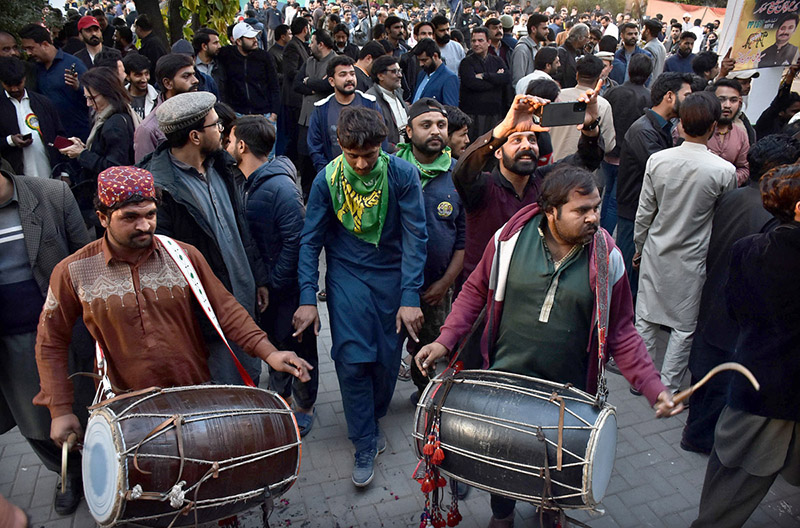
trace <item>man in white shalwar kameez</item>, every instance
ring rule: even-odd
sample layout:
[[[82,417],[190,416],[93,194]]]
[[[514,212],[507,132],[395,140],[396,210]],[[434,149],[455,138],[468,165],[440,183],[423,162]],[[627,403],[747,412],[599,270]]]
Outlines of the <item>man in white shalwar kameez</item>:
[[[686,370],[697,320],[701,293],[706,277],[706,258],[716,201],[723,193],[736,188],[736,175],[734,165],[711,153],[706,146],[721,115],[720,103],[710,92],[699,92],[688,96],[681,104],[679,112],[686,140],[682,145],[654,153],[648,160],[635,221],[634,238],[637,254],[641,259],[635,324],[651,355],[655,357],[656,334],[662,324],[671,329],[661,373],[662,382],[673,392],[678,390]]]

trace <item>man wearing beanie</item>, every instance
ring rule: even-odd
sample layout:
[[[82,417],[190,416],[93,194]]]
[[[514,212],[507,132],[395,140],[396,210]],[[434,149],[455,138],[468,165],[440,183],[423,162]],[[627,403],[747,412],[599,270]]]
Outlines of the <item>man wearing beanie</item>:
[[[50,437],[60,447],[72,432],[82,437],[82,428],[72,409],[72,383],[68,378],[68,348],[74,323],[80,316],[107,359],[107,373],[112,386],[122,390],[139,390],[154,386],[167,387],[201,384],[211,380],[209,352],[203,338],[194,295],[177,262],[154,236],[161,197],[150,172],[136,167],[112,167],[100,173],[95,201],[97,215],[106,231],[104,237],[87,245],[63,260],[53,270],[36,341],[36,356],[41,382],[41,390],[34,400],[35,404],[48,407],[52,418]],[[308,380],[308,364],[293,353],[278,351],[241,306],[217,278],[200,252],[188,243],[176,242],[189,259],[224,333],[257,360],[265,360],[272,368],[292,373],[303,381]]]
[[[409,110],[409,117],[405,132],[409,142],[397,144],[396,156],[409,162],[418,169],[423,192],[428,240],[423,286],[420,291],[420,305],[425,320],[418,334],[419,342],[409,340],[409,350],[413,356],[421,347],[434,341],[449,311],[452,294],[451,287],[461,272],[464,258],[466,214],[450,173],[455,163],[448,145],[448,115],[443,106],[435,99],[423,98],[414,103]],[[418,390],[412,397],[415,404],[428,381],[412,360],[410,365],[412,379]]]
[[[160,128],[167,138],[153,153],[139,164],[152,173],[156,183],[164,192],[163,203],[159,210],[158,232],[195,246],[208,262],[212,271],[251,316],[266,308],[266,287],[259,289],[257,306],[257,286],[267,285],[267,275],[259,260],[246,226],[240,194],[234,181],[232,170],[233,161],[221,148],[221,126],[214,108],[216,97],[207,92],[177,94],[163,103],[155,110]],[[240,383],[241,379],[228,357],[228,350],[209,325],[204,325],[210,351],[209,365],[213,381],[220,383]],[[233,348],[254,380],[258,379],[261,367],[260,362]]]

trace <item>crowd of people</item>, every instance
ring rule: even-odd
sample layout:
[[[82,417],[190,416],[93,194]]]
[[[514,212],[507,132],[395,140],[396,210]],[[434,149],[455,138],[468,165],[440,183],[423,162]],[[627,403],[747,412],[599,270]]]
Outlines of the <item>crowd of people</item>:
[[[719,376],[692,395],[681,448],[710,455],[697,526],[741,526],[779,475],[800,485],[800,402],[791,387],[798,374],[798,265],[800,254],[800,97],[791,87],[800,65],[783,56],[776,65],[788,67],[769,107],[759,116],[747,116],[747,101],[757,70],[736,70],[732,58],[718,55],[718,21],[637,19],[597,8],[590,11],[478,0],[451,13],[434,5],[306,3],[252,0],[223,33],[203,26],[169,46],[132,2],[85,0],[12,32],[0,31],[0,157],[0,385],[5,405],[0,432],[17,425],[47,469],[59,472],[62,443],[85,428],[93,383],[69,380],[69,373],[94,370],[95,340],[107,357],[107,376],[117,390],[253,381],[258,385],[263,361],[269,365],[267,385],[291,405],[302,437],[313,428],[318,385],[318,302],[328,302],[334,362],[354,456],[352,482],[366,488],[387,442],[380,427],[398,380],[413,380],[416,405],[437,362],[461,346],[476,366],[567,383],[593,394],[598,391],[598,357],[666,418],[685,410],[672,396],[720,364],[735,358],[762,381],[760,393],[733,377]],[[80,455],[73,453],[54,508],[61,514],[73,513],[81,497]],[[155,233],[175,239],[205,288],[198,298]],[[581,109],[577,124],[545,126],[543,111],[554,102]],[[514,500],[493,493],[491,528],[514,526]],[[657,335],[669,330],[663,364],[656,370]],[[229,344],[196,305],[210,305]],[[0,501],[0,523],[20,513]],[[608,328],[598,333],[598,306],[605,306]],[[327,273],[320,285],[319,260],[324,249]],[[797,15],[786,15],[781,23],[797,26]]]

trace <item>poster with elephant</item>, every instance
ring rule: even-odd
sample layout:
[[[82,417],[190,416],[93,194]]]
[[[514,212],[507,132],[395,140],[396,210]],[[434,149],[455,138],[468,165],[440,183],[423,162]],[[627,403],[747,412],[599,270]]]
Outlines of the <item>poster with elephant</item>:
[[[736,62],[735,70],[774,67],[785,67],[793,63],[797,58],[800,41],[800,32],[796,31],[798,27],[798,12],[800,12],[800,0],[745,0],[735,37],[731,56]]]

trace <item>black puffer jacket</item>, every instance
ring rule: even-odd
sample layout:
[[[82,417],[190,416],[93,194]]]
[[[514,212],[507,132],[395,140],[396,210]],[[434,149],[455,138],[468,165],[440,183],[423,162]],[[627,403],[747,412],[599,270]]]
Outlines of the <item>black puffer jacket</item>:
[[[241,114],[261,114],[278,113],[280,109],[280,98],[278,76],[274,60],[271,54],[261,49],[251,51],[248,55],[242,55],[234,45],[222,47],[216,60],[223,73],[224,83],[223,101],[231,105],[235,111]]]
[[[298,173],[292,162],[286,156],[278,156],[271,162],[264,164],[250,176],[244,186],[245,214],[252,238],[266,269],[267,283],[271,294],[278,291],[293,291],[298,289],[297,269],[300,238],[305,216],[305,210],[300,193],[295,182]]]
[[[256,247],[266,270],[270,301],[269,306],[262,318],[262,326],[276,343],[285,343],[293,334],[292,317],[299,305],[298,262],[300,239],[305,216],[305,210],[300,192],[296,184],[297,172],[289,158],[279,155],[271,162],[264,164],[249,177],[244,187],[245,215]]]

